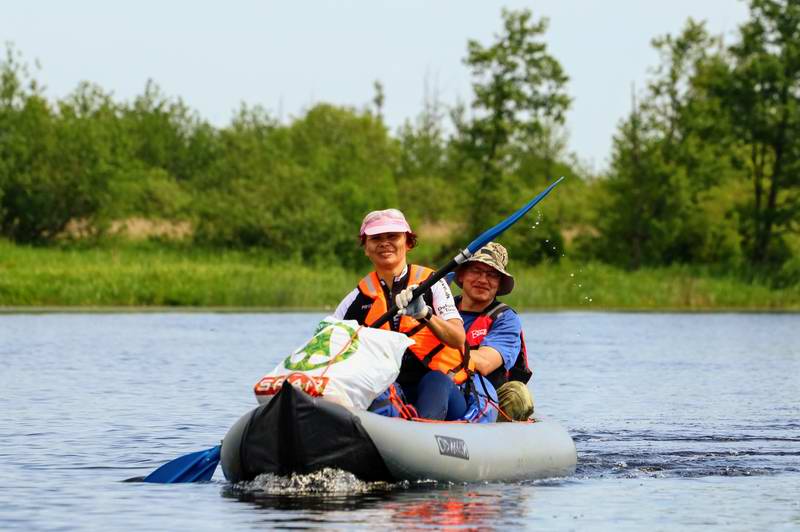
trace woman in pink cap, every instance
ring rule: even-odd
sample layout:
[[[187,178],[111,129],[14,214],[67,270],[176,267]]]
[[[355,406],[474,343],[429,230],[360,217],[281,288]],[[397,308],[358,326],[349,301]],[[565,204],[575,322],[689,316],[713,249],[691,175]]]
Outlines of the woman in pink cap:
[[[459,386],[469,378],[462,354],[465,338],[463,323],[447,283],[442,279],[424,294],[411,301],[412,290],[434,272],[430,269],[407,263],[406,255],[416,244],[416,237],[401,211],[393,209],[370,212],[363,220],[360,231],[361,245],[375,268],[339,304],[334,314],[338,319],[352,319],[368,326],[383,315],[394,301],[400,311],[382,327],[405,333],[416,342],[405,353],[397,382],[407,398],[415,407],[420,417],[431,419],[457,419],[464,415],[467,409],[465,397]]]

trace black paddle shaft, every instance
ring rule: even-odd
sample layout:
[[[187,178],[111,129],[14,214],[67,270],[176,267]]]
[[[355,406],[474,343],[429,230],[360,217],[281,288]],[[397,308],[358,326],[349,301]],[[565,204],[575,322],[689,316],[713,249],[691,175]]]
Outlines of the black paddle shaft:
[[[458,266],[459,262],[454,258],[446,265],[435,272],[418,286],[412,293],[412,301],[423,294],[437,282],[443,278]],[[399,309],[394,302],[391,306],[383,315],[370,325],[370,327],[379,328],[393,317]],[[464,255],[458,255],[459,258]]]

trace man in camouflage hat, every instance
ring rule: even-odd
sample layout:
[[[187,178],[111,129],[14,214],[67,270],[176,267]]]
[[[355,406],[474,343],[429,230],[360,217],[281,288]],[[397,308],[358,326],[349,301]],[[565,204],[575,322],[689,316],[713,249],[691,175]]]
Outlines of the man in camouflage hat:
[[[491,242],[479,250],[456,270],[455,282],[462,290],[462,295],[455,298],[466,332],[466,341],[470,348],[470,357],[475,363],[476,371],[485,377],[497,390],[502,412],[498,416],[498,421],[525,420],[533,413],[533,401],[526,384],[532,375],[528,365],[526,350],[519,317],[513,309],[495,298],[511,293],[514,287],[514,277],[507,271],[508,253],[500,243]]]

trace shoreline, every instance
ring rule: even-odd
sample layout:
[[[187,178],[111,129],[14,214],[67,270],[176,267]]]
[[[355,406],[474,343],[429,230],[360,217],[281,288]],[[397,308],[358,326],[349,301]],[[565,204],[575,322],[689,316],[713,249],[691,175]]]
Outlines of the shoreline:
[[[192,306],[77,306],[0,306],[0,315],[39,314],[305,314],[333,312],[334,308],[296,307],[257,307],[236,306],[228,307],[212,306],[208,307]],[[667,307],[661,308],[649,307],[633,308],[611,307],[598,308],[564,307],[543,307],[515,308],[516,312],[528,314],[560,313],[579,314],[597,314],[602,313],[625,314],[800,314],[800,308],[726,307],[706,307],[702,308],[682,307]]]
[[[157,245],[83,249],[29,248],[10,245],[0,240],[0,313],[124,313],[128,312],[151,313],[254,313],[331,312],[365,273],[366,265],[357,270],[338,265],[306,263],[296,259],[279,260],[265,252],[216,251],[203,249],[181,250]],[[521,312],[670,312],[693,313],[724,312],[800,312],[800,283],[776,289],[768,280],[749,280],[730,272],[690,266],[677,266],[626,271],[598,262],[580,262],[565,258],[560,261],[530,265],[516,264],[512,272],[516,280],[516,290],[500,299]],[[422,263],[435,262],[420,256]]]

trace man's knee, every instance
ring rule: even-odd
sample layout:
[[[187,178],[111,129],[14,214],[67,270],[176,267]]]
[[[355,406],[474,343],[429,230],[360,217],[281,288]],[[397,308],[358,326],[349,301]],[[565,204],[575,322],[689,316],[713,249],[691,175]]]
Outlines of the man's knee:
[[[450,378],[446,375],[438,371],[429,371],[421,378],[420,385],[430,386],[434,386],[439,387],[446,390],[452,382]]]
[[[534,408],[532,396],[528,388],[524,383],[517,381],[510,381],[505,383],[497,390],[499,403],[502,413],[499,413],[497,420],[499,422],[509,421],[506,416],[510,417],[513,421],[523,421],[528,419],[534,412]]]

